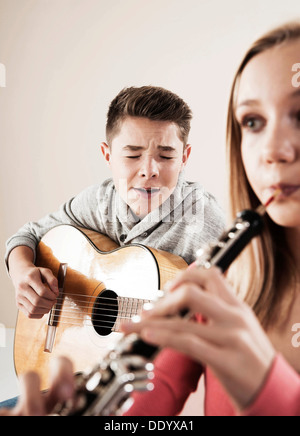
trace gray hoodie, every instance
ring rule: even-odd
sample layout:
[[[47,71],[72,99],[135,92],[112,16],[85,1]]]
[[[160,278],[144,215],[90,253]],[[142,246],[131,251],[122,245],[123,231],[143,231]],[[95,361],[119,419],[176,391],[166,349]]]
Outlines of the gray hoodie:
[[[136,243],[170,252],[181,257],[189,264],[195,260],[197,250],[205,244],[216,240],[224,229],[224,217],[223,212],[212,195],[205,191],[201,184],[184,181],[181,175],[173,194],[164,203],[141,220],[136,217],[128,206],[121,198],[116,190],[112,179],[107,179],[101,184],[91,186],[61,206],[58,211],[50,214],[36,222],[30,222],[26,224],[14,235],[8,239],[5,259],[7,263],[9,254],[15,247],[23,245],[30,247],[35,253],[36,247],[45,233],[57,225],[68,224],[77,227],[82,227],[105,234],[121,246]]]

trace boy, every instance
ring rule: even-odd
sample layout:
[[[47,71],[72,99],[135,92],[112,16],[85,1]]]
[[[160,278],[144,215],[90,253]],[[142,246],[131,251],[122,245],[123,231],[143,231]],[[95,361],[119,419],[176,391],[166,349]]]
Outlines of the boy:
[[[184,182],[182,172],[189,158],[191,150],[188,140],[192,115],[190,109],[184,101],[176,95],[162,88],[147,86],[139,88],[129,88],[122,90],[112,102],[108,112],[106,129],[107,143],[101,143],[101,151],[112,172],[112,179],[106,180],[101,184],[90,187],[63,205],[57,212],[50,214],[36,223],[28,223],[7,241],[6,261],[16,292],[17,307],[31,318],[41,318],[44,314],[49,312],[58,294],[57,280],[49,269],[35,267],[35,247],[46,232],[55,226],[61,224],[69,224],[94,230],[105,234],[122,246],[131,243],[141,243],[150,247],[171,252],[183,258],[189,263],[194,262],[196,250],[202,245],[216,239],[223,230],[224,222],[222,212],[214,198],[197,183]]]

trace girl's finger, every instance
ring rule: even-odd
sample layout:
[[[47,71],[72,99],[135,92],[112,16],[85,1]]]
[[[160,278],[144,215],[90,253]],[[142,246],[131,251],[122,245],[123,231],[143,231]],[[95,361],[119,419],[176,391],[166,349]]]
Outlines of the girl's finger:
[[[47,409],[50,413],[57,403],[61,403],[66,401],[72,397],[75,391],[75,385],[73,365],[70,360],[61,356],[53,361],[51,362],[50,369],[50,383],[51,387],[48,393],[46,399]]]
[[[228,304],[217,296],[206,292],[200,287],[192,283],[186,283],[181,285],[173,292],[168,294],[158,302],[151,309],[146,311],[142,314],[142,318],[155,317],[161,317],[172,316],[187,312],[191,315],[196,313],[201,315],[208,319],[227,319],[226,313],[228,310]]]
[[[177,331],[175,336],[169,329],[163,330],[159,328],[145,327],[141,332],[142,339],[151,344],[163,347],[170,347],[182,353],[186,354],[191,358],[204,365],[212,365],[219,359],[220,353],[219,348],[207,341],[201,337],[195,335],[185,331]]]
[[[234,305],[238,304],[238,300],[225,278],[220,269],[216,267],[212,267],[208,269],[202,268],[198,268],[194,266],[178,274],[174,280],[168,284],[167,291],[174,292],[177,288],[185,283],[193,283],[197,285],[206,291],[210,293],[218,296],[228,303]]]
[[[29,372],[20,377],[20,389],[21,393],[20,397],[21,399],[16,407],[16,414],[23,416],[43,416],[45,413],[44,403],[40,389],[40,380],[37,374],[33,372]]]

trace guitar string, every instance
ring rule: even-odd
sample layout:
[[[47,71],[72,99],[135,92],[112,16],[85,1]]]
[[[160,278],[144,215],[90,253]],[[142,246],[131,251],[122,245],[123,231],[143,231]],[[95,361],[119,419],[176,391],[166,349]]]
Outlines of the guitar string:
[[[133,317],[122,316],[118,317],[113,321],[111,320],[107,320],[101,319],[97,321],[102,323],[98,324],[95,322],[93,322],[91,318],[87,319],[83,317],[74,318],[70,317],[62,317],[58,322],[58,327],[60,324],[81,326],[83,325],[87,326],[91,326],[95,328],[113,328],[116,324],[122,320],[131,320],[132,318]],[[107,324],[108,325],[104,325],[103,323]]]
[[[58,321],[60,322],[58,323],[63,322],[68,324],[68,323],[72,324],[74,321],[82,323],[86,323],[95,327],[101,327],[101,325],[94,322],[92,322],[91,318],[87,319],[81,318],[74,318],[64,317]],[[103,319],[98,320],[98,322],[102,321],[100,322],[106,323],[111,325],[115,325],[117,321],[119,321],[125,319],[129,320],[133,319],[129,316],[121,316],[123,317],[119,317],[114,320],[107,320],[107,321]]]
[[[59,314],[53,314],[51,319],[58,321],[63,317],[67,317],[75,319],[81,318],[84,316],[91,316],[94,320],[101,319],[106,317],[117,318],[132,316],[136,315],[141,312],[142,312],[142,308],[137,308],[136,310],[128,311],[115,311],[115,313],[108,314],[102,313],[104,314],[96,314],[92,315],[87,313],[73,312],[62,312]]]
[[[101,319],[108,317],[120,319],[131,319],[131,317],[142,311],[143,306],[146,302],[150,302],[150,300],[138,300],[133,303],[135,304],[127,305],[126,303],[125,307],[116,307],[116,305],[110,305],[106,303],[102,305],[99,304],[99,309],[114,314],[104,313],[98,315],[94,313],[93,318],[94,320]],[[85,310],[90,306],[87,306],[83,311],[82,307],[64,307],[62,304],[62,308],[55,308],[52,315],[54,320],[60,322],[62,317],[72,319],[82,319],[82,316],[86,316]],[[71,314],[73,316],[67,316]]]
[[[90,326],[96,329],[99,328],[109,329],[113,332],[115,327],[117,332],[117,325],[123,320],[131,320],[133,316],[142,311],[143,304],[152,300],[150,300],[128,297],[123,297],[117,296],[117,298],[101,296],[101,293],[94,296],[88,296],[84,294],[68,293],[61,296],[62,301],[57,303],[60,307],[53,308],[53,320],[60,324],[76,326]],[[95,315],[88,321],[83,317],[87,315],[84,312],[91,308],[91,305],[95,305],[97,299],[99,299],[98,305],[100,309],[114,313],[114,315],[105,313],[100,315]],[[75,304],[75,307],[70,306],[65,307],[66,302],[69,304]],[[109,304],[109,302],[113,302],[115,304]],[[73,299],[69,297],[76,297]]]
[[[132,310],[140,306],[143,307],[144,304],[152,301],[150,300],[137,300],[133,302],[131,301],[128,303],[127,301],[123,302],[124,301],[118,302],[116,299],[115,302],[117,304],[109,304],[105,302],[100,302],[96,305],[93,305],[93,311],[96,306],[96,310],[100,310],[102,309],[114,311],[118,312],[123,311]],[[91,304],[81,305],[76,304],[73,306],[65,306],[65,304],[60,305],[60,307],[52,307],[53,312],[64,312],[66,311],[71,312],[86,311],[91,308]]]
[[[101,293],[104,293],[110,291],[105,289],[103,291],[99,292],[96,296],[92,295],[83,294],[73,293],[68,293],[70,292],[64,293],[61,295],[64,297],[73,296],[77,297],[92,298],[97,298],[101,296]],[[135,299],[135,297],[127,297],[117,296],[120,298],[130,298]],[[100,297],[103,298],[111,299],[113,297]],[[158,289],[157,292],[159,291]]]
[[[92,325],[96,325],[97,322],[112,322],[113,324],[118,321],[124,319],[132,319],[132,317],[140,313],[142,311],[137,308],[137,310],[133,312],[129,313],[121,313],[114,315],[107,314],[90,316],[90,315],[78,313],[78,317],[73,315],[69,316],[69,313],[60,315],[54,315],[52,319],[54,323],[55,322],[60,323],[62,319],[63,320],[75,321],[82,320],[87,316],[91,319],[91,321]],[[108,321],[105,320],[108,319]]]
[[[143,299],[138,299],[125,297],[109,299],[109,300],[113,300],[114,304],[110,304],[106,302],[104,298],[100,297],[96,307],[100,308],[103,306],[108,307],[121,308],[121,310],[125,308],[125,310],[134,307],[147,303],[152,301],[151,300]],[[91,309],[91,305],[96,306],[93,302],[85,302],[85,301],[81,304],[77,301],[65,299],[63,302],[57,302],[58,307],[53,306],[53,311],[68,310],[76,310],[74,311],[83,310]],[[66,307],[65,306],[66,304],[71,305]],[[63,306],[63,309],[58,308]],[[120,310],[116,309],[114,310]]]
[[[82,319],[83,317],[87,317],[87,316],[94,320],[106,318],[126,318],[131,317],[142,311],[142,308],[137,308],[131,311],[115,311],[115,313],[110,314],[106,313],[100,314],[96,314],[92,315],[84,312],[63,312],[59,314],[53,314],[51,318],[52,319],[59,322],[62,317],[66,318],[75,319]]]
[[[64,325],[68,325],[72,327],[74,326],[78,327],[82,327],[84,326],[88,327],[92,327],[96,329],[99,328],[106,329],[110,329],[112,332],[114,328],[116,324],[117,323],[113,323],[106,325],[101,324],[97,324],[82,322],[77,322],[61,321],[60,324]]]
[[[96,328],[111,328],[111,330],[122,320],[131,320],[133,316],[137,314],[142,311],[142,306],[131,307],[129,313],[125,310],[121,310],[105,309],[111,312],[116,312],[116,315],[111,315],[106,313],[99,315],[95,315],[88,320],[83,318],[88,315],[81,313],[77,310],[70,311],[61,309],[59,310],[60,314],[55,313],[53,316],[53,321],[57,321],[59,326],[60,324],[80,326],[84,325],[89,326]],[[68,316],[70,313],[71,315],[75,312],[77,316]],[[113,320],[110,319],[106,320],[108,318],[113,318]],[[106,322],[106,325],[102,324]]]
[[[88,305],[95,302],[97,299],[107,301],[112,301],[122,303],[122,302],[127,303],[133,302],[133,303],[137,302],[141,302],[145,301],[146,302],[151,300],[149,300],[131,297],[122,297],[118,296],[114,298],[108,297],[106,297],[99,295],[96,297],[86,297],[86,299],[68,298],[70,294],[67,294],[63,300],[63,301],[67,301],[69,300],[74,301],[75,305],[76,304],[82,305],[88,303]],[[62,302],[57,300],[57,304],[62,304]]]
[[[115,303],[113,304],[108,304],[111,302],[105,302],[108,301],[101,298],[97,304],[99,305],[104,304],[108,306],[112,306],[124,304],[131,305],[136,305],[136,304],[149,302],[151,300],[133,299],[112,299],[112,303]],[[88,302],[84,301],[83,302],[71,300],[65,300],[66,302],[70,304],[74,304],[79,307],[90,307],[91,305],[95,305],[96,300],[92,302]],[[63,302],[57,302],[54,304],[60,305],[64,304],[63,303]],[[73,301],[74,303],[71,302]]]

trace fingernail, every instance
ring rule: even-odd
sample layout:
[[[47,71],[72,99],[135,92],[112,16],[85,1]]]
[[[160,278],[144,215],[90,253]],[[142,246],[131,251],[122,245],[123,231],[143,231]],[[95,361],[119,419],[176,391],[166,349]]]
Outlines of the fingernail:
[[[154,305],[151,303],[145,303],[143,307],[143,311],[142,316],[146,316],[150,314],[154,308]]]
[[[157,301],[165,296],[165,292],[161,290],[158,290],[156,295],[154,299],[153,300],[154,302]]]
[[[142,318],[138,315],[136,315],[131,318],[131,322],[135,324],[140,323],[141,319]]]

